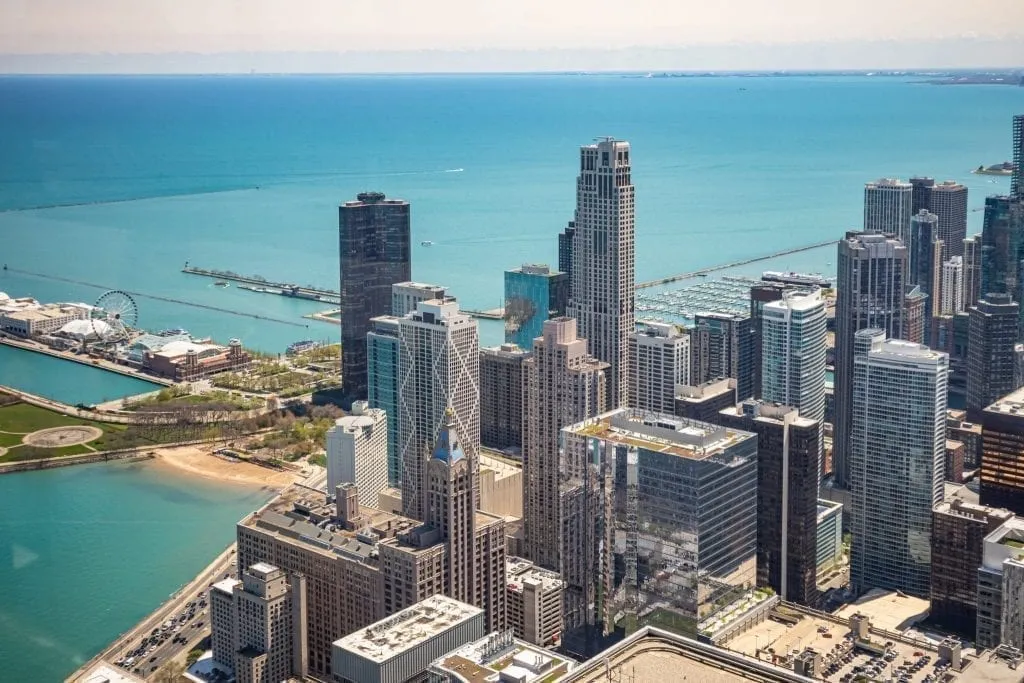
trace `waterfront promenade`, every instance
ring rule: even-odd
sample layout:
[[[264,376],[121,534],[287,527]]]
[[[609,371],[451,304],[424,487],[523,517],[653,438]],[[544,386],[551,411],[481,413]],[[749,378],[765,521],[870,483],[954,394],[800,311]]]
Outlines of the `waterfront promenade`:
[[[30,340],[14,338],[0,334],[0,344],[15,348],[33,352],[117,373],[126,376],[164,386],[175,386],[175,382],[169,379],[145,373],[107,360],[85,355],[79,355],[71,352],[54,350],[40,343]]]

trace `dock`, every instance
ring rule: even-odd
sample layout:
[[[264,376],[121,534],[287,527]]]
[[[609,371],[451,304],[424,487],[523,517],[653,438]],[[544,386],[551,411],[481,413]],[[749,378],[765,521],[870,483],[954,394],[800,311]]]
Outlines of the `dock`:
[[[635,283],[636,289],[644,289],[705,276],[711,273],[773,259],[793,254],[837,244],[836,238],[825,241],[800,247],[792,248],[773,253],[732,262],[695,271],[687,272],[647,281]]]
[[[243,284],[240,288],[258,293],[265,293],[320,302],[340,304],[340,293],[336,290],[297,285],[290,283],[270,281],[257,276],[248,276],[240,275],[231,271],[225,271],[195,267],[186,263],[182,270],[183,273],[212,278],[222,281],[230,281]]]

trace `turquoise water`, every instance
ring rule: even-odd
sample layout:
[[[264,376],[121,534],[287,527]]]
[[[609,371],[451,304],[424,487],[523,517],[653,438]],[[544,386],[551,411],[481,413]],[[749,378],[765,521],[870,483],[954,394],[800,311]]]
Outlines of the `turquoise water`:
[[[833,238],[860,224],[863,183],[881,176],[927,174],[968,184],[972,210],[983,205],[984,195],[1008,191],[1008,179],[970,175],[970,169],[1009,157],[1011,115],[1024,111],[1024,89],[1005,87],[936,87],[875,78],[636,79],[565,76],[324,77],[0,78],[0,260],[11,267],[98,285],[88,286],[0,270],[0,291],[48,300],[95,301],[106,286],[288,320],[293,326],[138,297],[141,325],[150,329],[184,326],[194,332],[278,352],[297,338],[338,339],[337,327],[300,318],[323,305],[211,286],[213,281],[179,272],[185,263],[337,288],[337,204],[372,188],[413,204],[413,277],[447,286],[470,308],[491,308],[501,302],[502,271],[528,261],[556,262],[556,234],[572,216],[579,145],[603,134],[632,141],[637,208],[637,278],[645,280]],[[11,550],[12,563],[0,563],[0,661],[28,680],[57,679],[155,606],[231,540],[235,520],[259,503],[258,496],[167,480],[142,467],[99,467],[0,477],[0,545]],[[25,373],[27,358],[0,365],[0,383],[36,382],[40,393],[54,395],[98,380],[66,381],[72,367]],[[835,250],[829,247],[735,270],[747,275],[769,268],[831,272]],[[483,323],[483,342],[499,341],[502,324]],[[981,212],[971,211],[970,227],[980,231]],[[26,668],[29,661],[47,668],[43,677]]]
[[[71,405],[100,403],[131,395],[157,390],[162,385],[37,353],[0,345],[0,384],[14,387],[35,394],[61,401]]]
[[[0,661],[4,666],[3,681],[60,681],[189,580],[233,540],[235,522],[270,498],[267,492],[197,479],[184,479],[147,464],[113,463],[0,476],[0,586],[4,586],[0,610]]]

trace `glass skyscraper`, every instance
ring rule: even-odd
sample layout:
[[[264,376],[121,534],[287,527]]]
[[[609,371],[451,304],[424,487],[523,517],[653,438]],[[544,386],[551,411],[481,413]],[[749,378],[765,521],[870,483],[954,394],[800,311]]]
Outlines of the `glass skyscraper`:
[[[978,295],[980,299],[991,293],[1008,293],[1016,302],[1021,302],[1024,295],[1024,279],[1022,269],[1024,258],[1024,198],[1016,198],[1009,196],[986,197],[982,244],[982,287]],[[1024,320],[1019,325],[1019,333],[1024,330]]]
[[[370,328],[366,338],[368,378],[368,402],[370,407],[382,409],[387,415],[387,465],[389,486],[397,487],[401,482],[402,465],[398,450],[399,385],[398,380],[399,336],[398,318],[393,316],[380,316],[370,319]]]
[[[568,302],[569,282],[567,273],[552,270],[545,264],[525,264],[521,267],[505,272],[504,281],[505,300],[504,304],[505,334],[505,343],[514,343],[523,349],[530,349],[535,338],[542,336],[544,321],[564,314]]]

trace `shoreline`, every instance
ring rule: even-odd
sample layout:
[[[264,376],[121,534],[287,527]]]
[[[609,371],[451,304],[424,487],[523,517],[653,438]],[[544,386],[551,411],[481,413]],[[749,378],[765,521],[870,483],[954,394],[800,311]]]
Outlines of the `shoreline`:
[[[269,490],[277,492],[296,482],[301,481],[307,478],[300,472],[293,472],[286,470],[275,470],[243,461],[233,461],[213,455],[208,443],[206,447],[195,445],[149,448],[153,456],[146,462],[150,467],[187,477],[195,477],[240,486]]]
[[[13,339],[7,336],[0,336],[0,344],[14,348],[37,353],[55,358],[73,362],[90,367],[119,374],[162,387],[175,386],[175,382],[151,375],[136,372],[108,361],[87,356],[84,358],[71,353],[57,351],[35,343]]]

